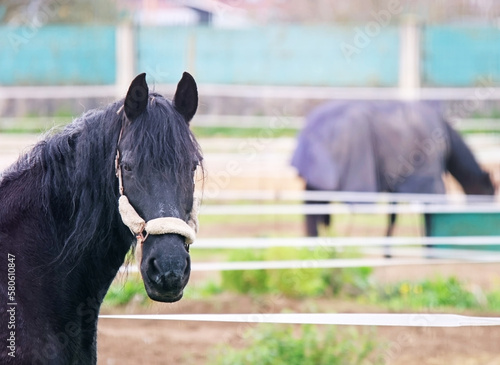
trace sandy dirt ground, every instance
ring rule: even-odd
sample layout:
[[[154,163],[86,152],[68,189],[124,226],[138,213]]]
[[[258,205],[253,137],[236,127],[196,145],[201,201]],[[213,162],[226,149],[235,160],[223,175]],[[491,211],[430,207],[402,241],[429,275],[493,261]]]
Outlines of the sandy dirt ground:
[[[247,343],[244,334],[252,325],[232,323],[183,322],[101,319],[99,323],[98,340],[98,363],[103,365],[122,364],[136,364],[144,361],[151,364],[206,364],[210,355],[224,347],[242,347]],[[381,345],[378,350],[388,364],[422,365],[473,364],[500,364],[500,327],[440,328],[377,327],[374,333]],[[113,313],[162,313],[166,314],[181,313],[277,313],[284,310],[302,312],[344,312],[349,313],[364,312],[381,313],[381,308],[330,298],[306,299],[290,299],[273,296],[254,298],[247,296],[225,293],[202,300],[185,299],[173,304],[154,304],[150,307],[134,306],[119,309],[113,308]],[[446,265],[422,266],[412,268],[396,267],[375,269],[374,278],[379,282],[396,282],[402,279],[416,280],[437,275],[454,275],[472,285],[477,285],[485,289],[500,282],[500,266],[493,264],[483,265],[467,264],[458,266]],[[194,273],[193,282],[204,280],[203,273]],[[493,317],[499,313],[488,313]]]

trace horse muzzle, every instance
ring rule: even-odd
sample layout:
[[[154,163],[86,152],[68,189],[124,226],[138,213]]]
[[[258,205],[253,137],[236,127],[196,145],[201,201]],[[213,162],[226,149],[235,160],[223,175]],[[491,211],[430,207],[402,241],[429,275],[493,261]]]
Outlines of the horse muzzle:
[[[150,238],[151,242],[148,242],[148,246],[143,253],[140,269],[143,280],[148,296],[153,300],[163,302],[174,302],[180,300],[183,295],[183,291],[189,280],[191,267],[190,257],[185,247],[184,237],[176,234],[169,234],[160,236],[154,236]]]
[[[119,197],[119,211],[123,222],[137,238],[136,249],[136,258],[140,264],[140,270],[147,293],[151,299],[163,302],[175,302],[182,298],[184,288],[189,280],[190,272],[190,265],[189,246],[195,239],[198,226],[197,215],[197,203],[194,203],[188,223],[178,218],[172,217],[162,217],[153,219],[147,222],[137,213],[124,194]]]

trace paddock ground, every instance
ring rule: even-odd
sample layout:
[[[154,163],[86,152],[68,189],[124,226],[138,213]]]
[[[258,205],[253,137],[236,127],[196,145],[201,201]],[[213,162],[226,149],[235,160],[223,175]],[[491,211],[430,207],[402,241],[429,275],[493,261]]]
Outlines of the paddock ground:
[[[239,347],[245,344],[243,333],[251,326],[247,324],[161,321],[123,320],[102,319],[99,323],[98,334],[98,364],[104,365],[123,364],[135,364],[145,361],[152,364],[162,364],[201,365],[207,363],[207,355],[221,346]],[[385,344],[385,349],[380,349],[388,365],[402,364],[411,365],[444,365],[450,364],[479,365],[500,364],[500,356],[497,345],[500,341],[500,327],[438,328],[377,327],[374,334],[380,342]],[[173,304],[155,304],[147,308],[132,305],[118,310],[114,307],[113,314],[119,312],[128,314],[137,313],[165,314],[184,313],[274,313],[284,310],[290,310],[298,312],[380,312],[380,307],[372,307],[354,302],[330,298],[308,299],[292,299],[269,296],[256,298],[228,293],[223,293],[204,300],[185,299]],[[404,279],[415,280],[440,274],[444,276],[453,275],[483,288],[498,285],[500,278],[500,266],[496,264],[481,265],[473,264],[464,264],[459,266],[443,265],[431,266],[379,268],[374,270],[374,277],[380,282],[395,282]],[[195,272],[190,285],[205,279],[205,273]]]

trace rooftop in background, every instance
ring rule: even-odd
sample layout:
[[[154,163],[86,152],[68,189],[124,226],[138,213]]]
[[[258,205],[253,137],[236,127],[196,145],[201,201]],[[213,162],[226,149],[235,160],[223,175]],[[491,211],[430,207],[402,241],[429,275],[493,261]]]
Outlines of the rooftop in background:
[[[151,0],[146,2],[139,0],[129,0],[125,2],[128,8],[138,10],[144,14],[153,14],[153,18],[160,21],[163,12],[171,12],[164,20],[171,21],[175,12],[187,14],[186,9],[197,14],[199,23],[206,21],[216,26],[221,25],[272,24],[281,23],[321,23],[325,24],[357,22],[364,22],[379,18],[383,12],[391,9],[397,9],[397,15],[402,16],[413,14],[426,23],[459,22],[469,22],[485,21],[497,23],[500,16],[500,3],[489,0],[443,0],[439,1],[429,0],[410,1],[406,0],[373,0],[369,2],[365,0],[339,1],[335,2],[330,0],[296,0],[292,1],[280,0]],[[144,16],[141,20],[147,22],[153,20]],[[195,20],[194,16],[190,15],[190,21]],[[395,17],[392,21],[397,21],[399,17]]]
[[[250,18],[248,12],[244,7],[231,5],[220,1],[210,0],[151,0],[146,2],[139,0],[127,0],[116,4],[121,10],[126,12],[133,21],[139,24],[144,25],[210,25],[224,27],[237,27],[250,25],[253,23]],[[241,1],[234,1],[240,4]]]
[[[0,23],[16,25],[60,23],[99,24],[113,24],[127,19],[148,25],[191,25],[195,24],[228,27],[239,27],[251,24],[265,25],[289,23],[300,24],[331,24],[367,22],[381,19],[388,10],[395,9],[390,21],[396,23],[403,16],[410,14],[416,15],[418,19],[427,24],[450,23],[486,23],[499,25],[500,13],[500,2],[488,0],[423,0],[417,1],[399,0],[356,0],[335,2],[330,0],[296,0],[292,1],[280,0],[97,0],[74,0],[70,2],[57,0],[46,1],[32,0],[17,0],[0,3]]]

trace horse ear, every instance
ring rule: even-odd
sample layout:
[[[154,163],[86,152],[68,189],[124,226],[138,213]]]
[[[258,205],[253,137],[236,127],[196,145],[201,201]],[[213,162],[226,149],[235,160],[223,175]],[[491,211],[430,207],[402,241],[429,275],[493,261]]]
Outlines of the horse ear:
[[[133,80],[130,86],[125,99],[124,104],[124,110],[127,117],[130,121],[134,120],[143,113],[147,106],[149,92],[147,83],[146,82],[146,73],[141,73]]]
[[[173,105],[178,112],[183,116],[188,124],[196,112],[198,104],[198,95],[197,86],[195,81],[193,77],[188,73],[184,72],[182,77],[178,84],[173,101]]]

